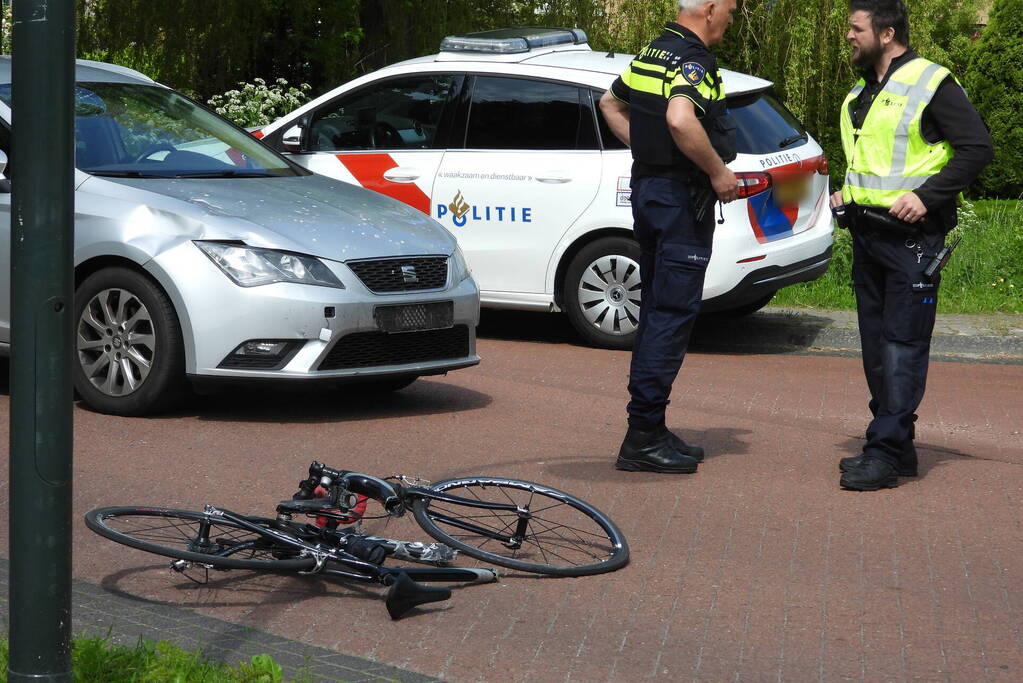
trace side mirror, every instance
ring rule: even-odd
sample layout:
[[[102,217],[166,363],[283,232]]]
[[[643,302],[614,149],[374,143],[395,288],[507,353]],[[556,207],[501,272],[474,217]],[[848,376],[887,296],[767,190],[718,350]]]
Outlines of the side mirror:
[[[3,175],[5,173],[8,162],[8,158],[5,152],[0,149],[0,175]]]
[[[301,143],[302,129],[300,125],[295,125],[285,131],[282,137],[282,144],[284,152],[297,153],[301,151]]]

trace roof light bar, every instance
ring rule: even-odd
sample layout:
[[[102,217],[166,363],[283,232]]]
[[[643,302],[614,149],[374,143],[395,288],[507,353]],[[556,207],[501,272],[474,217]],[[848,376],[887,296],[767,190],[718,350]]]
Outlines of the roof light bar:
[[[579,29],[528,27],[513,27],[446,37],[441,41],[440,52],[477,52],[497,54],[511,54],[528,52],[533,49],[563,45],[578,45],[587,43],[587,37],[584,31]]]

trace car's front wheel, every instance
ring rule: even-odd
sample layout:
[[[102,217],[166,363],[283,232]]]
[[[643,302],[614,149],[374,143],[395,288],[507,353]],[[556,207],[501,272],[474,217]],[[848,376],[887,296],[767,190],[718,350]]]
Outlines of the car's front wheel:
[[[126,268],[113,267],[100,270],[87,277],[77,289],[75,297],[75,339],[74,386],[83,401],[98,412],[132,416],[156,412],[167,408],[180,398],[185,388],[183,344],[179,322],[169,298],[152,280],[137,272]]]
[[[562,294],[565,311],[574,327],[586,343],[599,347],[619,349],[631,349],[639,319],[641,287],[639,269],[639,246],[633,239],[619,236],[601,238],[587,245],[576,254],[566,271]]]

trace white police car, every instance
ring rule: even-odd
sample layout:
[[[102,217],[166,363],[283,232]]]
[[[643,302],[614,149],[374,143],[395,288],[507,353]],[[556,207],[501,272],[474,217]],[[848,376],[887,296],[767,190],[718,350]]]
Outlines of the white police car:
[[[631,154],[610,132],[596,106],[599,98],[632,57],[591,51],[581,30],[516,28],[445,38],[438,54],[401,62],[348,82],[262,129],[263,140],[313,171],[384,193],[434,217],[455,234],[481,289],[482,306],[566,312],[582,336],[591,344],[620,348],[631,346],[639,313],[638,247],[633,239],[629,189]],[[716,230],[713,256],[705,279],[703,310],[753,311],[765,305],[780,287],[821,277],[829,264],[832,242],[826,163],[822,149],[772,93],[771,82],[727,70],[723,72],[730,113],[738,124],[738,156],[730,165],[742,184],[739,200],[718,208],[724,221]]]

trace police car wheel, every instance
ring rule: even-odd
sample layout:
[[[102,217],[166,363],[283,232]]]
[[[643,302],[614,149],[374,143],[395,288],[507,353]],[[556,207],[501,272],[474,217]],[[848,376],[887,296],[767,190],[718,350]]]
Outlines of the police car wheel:
[[[570,262],[562,288],[562,299],[566,313],[574,327],[586,343],[602,348],[629,349],[632,345],[639,319],[641,288],[639,272],[639,246],[632,238],[615,236],[598,239],[582,248]]]

